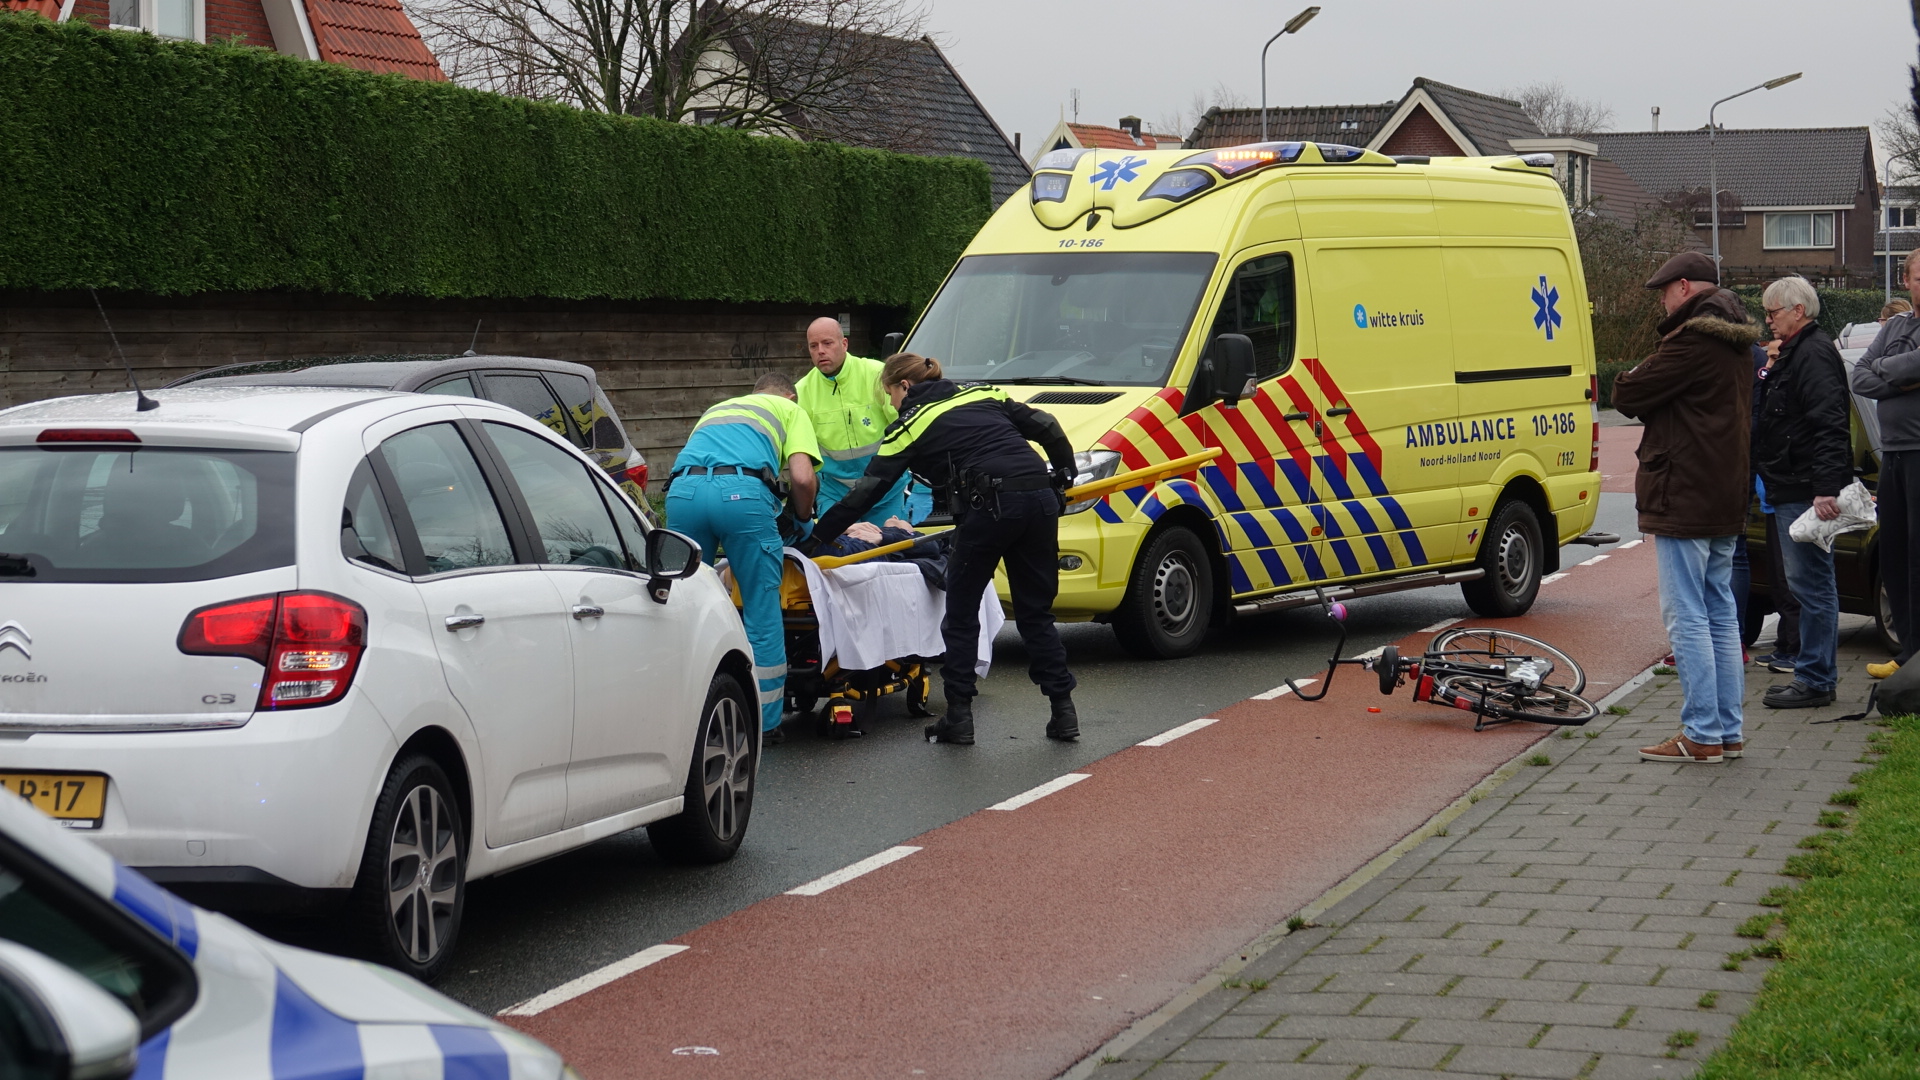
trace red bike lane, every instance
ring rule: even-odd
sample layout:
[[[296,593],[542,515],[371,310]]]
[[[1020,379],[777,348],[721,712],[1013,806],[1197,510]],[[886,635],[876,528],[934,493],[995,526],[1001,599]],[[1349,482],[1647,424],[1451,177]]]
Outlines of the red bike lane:
[[[1346,668],[1325,700],[1254,699],[1212,714],[1213,721],[1159,746],[1137,745],[1082,768],[1080,778],[1014,810],[986,809],[909,841],[910,854],[813,895],[779,895],[675,939],[685,950],[536,1014],[504,1019],[556,1047],[589,1078],[680,1076],[757,1078],[894,1077],[1050,1077],[1058,1074],[1402,839],[1553,728],[1523,723],[1474,733],[1472,715],[1381,694],[1370,674]],[[1530,614],[1498,625],[1555,643],[1586,667],[1593,700],[1628,681],[1665,653],[1651,546],[1612,550],[1548,580]],[[1603,471],[1631,482],[1630,449],[1639,429],[1606,429]],[[1397,641],[1403,654],[1420,652],[1431,633],[1420,632]]]

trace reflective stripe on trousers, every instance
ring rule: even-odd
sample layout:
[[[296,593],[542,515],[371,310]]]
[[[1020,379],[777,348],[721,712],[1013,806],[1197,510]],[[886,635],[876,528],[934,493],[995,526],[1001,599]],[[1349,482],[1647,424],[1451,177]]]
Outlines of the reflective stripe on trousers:
[[[742,617],[753,652],[756,697],[760,704],[763,731],[780,726],[787,666],[784,623],[780,607],[780,588],[783,570],[783,546],[775,519],[780,507],[759,477],[735,475],[688,476],[678,478],[667,497],[668,515],[675,529],[697,541],[711,563],[715,552],[724,550],[742,598]]]

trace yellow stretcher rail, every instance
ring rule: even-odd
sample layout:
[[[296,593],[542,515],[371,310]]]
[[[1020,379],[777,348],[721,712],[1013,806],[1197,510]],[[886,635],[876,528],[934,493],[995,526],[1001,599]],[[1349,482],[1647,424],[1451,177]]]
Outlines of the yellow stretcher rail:
[[[1067,489],[1064,496],[1069,503],[1102,497],[1124,489],[1152,483],[1193,470],[1221,455],[1224,451],[1219,447],[1212,447],[1197,453]],[[818,556],[813,560],[821,569],[833,569],[906,550],[921,541],[917,538],[885,545],[849,556]]]

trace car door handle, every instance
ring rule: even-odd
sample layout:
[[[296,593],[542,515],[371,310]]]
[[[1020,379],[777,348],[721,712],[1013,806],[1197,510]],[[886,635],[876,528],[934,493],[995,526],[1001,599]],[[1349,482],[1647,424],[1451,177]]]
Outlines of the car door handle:
[[[1304,421],[1309,419],[1310,414],[1305,411],[1288,412],[1283,415],[1283,419],[1289,421]]]
[[[476,628],[485,622],[485,616],[478,614],[447,616],[444,621],[446,629],[450,632],[457,632],[461,630]]]
[[[1342,405],[1329,408],[1325,411],[1325,415],[1330,416],[1342,416],[1351,414],[1354,410],[1349,406]]]
[[[593,618],[601,618],[604,614],[604,610],[600,605],[583,604],[572,606],[571,611],[572,617],[576,620],[583,620]]]

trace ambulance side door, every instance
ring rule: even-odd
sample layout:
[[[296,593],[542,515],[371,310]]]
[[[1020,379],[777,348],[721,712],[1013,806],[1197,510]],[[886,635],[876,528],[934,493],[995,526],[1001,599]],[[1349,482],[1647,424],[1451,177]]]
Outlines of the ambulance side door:
[[[1438,237],[1367,236],[1309,241],[1307,256],[1320,332],[1321,355],[1306,362],[1300,378],[1324,423],[1314,477],[1325,530],[1329,573],[1345,577],[1411,570],[1452,560],[1460,510],[1458,455],[1462,448],[1447,443],[1458,410],[1447,287]]]
[[[1186,416],[1206,445],[1222,447],[1224,454],[1202,470],[1202,478],[1221,506],[1219,524],[1225,537],[1231,593],[1239,597],[1309,584],[1325,577],[1319,507],[1312,477],[1318,446],[1311,395],[1300,380],[1300,357],[1314,355],[1312,312],[1300,266],[1301,244],[1293,242],[1260,245],[1237,252],[1206,326],[1202,367],[1220,333],[1247,335],[1254,347],[1253,392],[1234,405],[1209,402]]]

